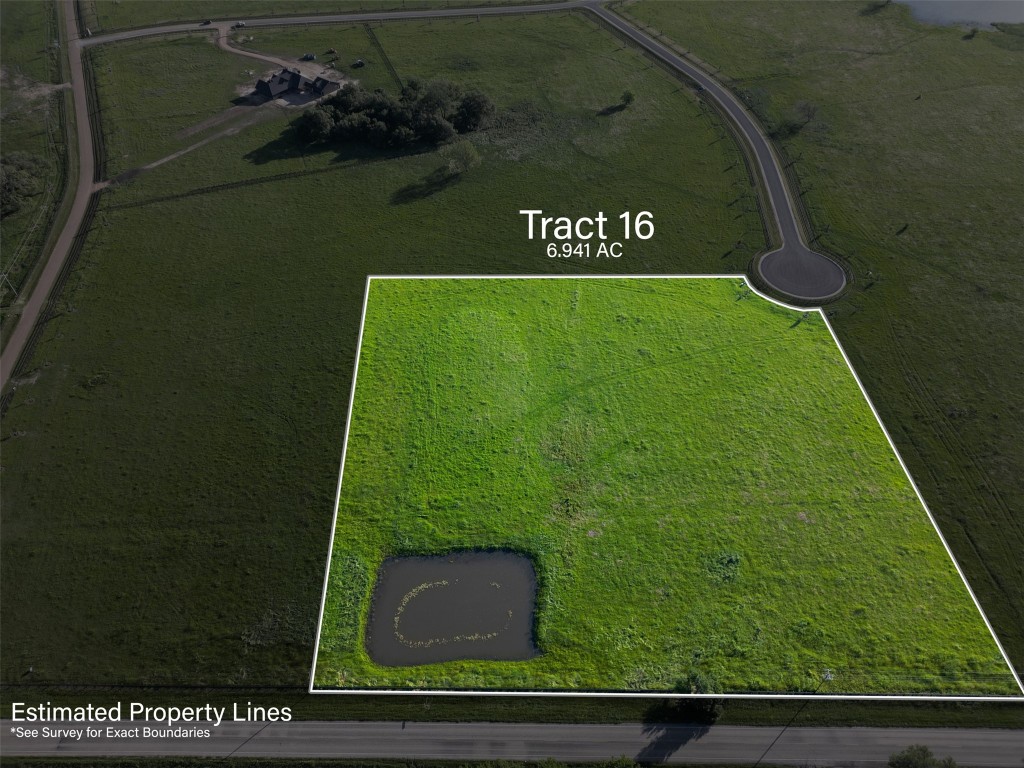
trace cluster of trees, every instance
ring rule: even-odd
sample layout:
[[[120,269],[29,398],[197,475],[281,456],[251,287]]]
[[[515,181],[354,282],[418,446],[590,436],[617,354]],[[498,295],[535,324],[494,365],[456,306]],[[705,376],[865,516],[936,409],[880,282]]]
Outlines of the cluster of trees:
[[[913,745],[902,751],[891,755],[888,764],[889,768],[957,768],[957,763],[952,757],[941,759],[935,756],[926,745]]]
[[[348,83],[333,95],[302,115],[297,124],[300,138],[309,142],[338,141],[361,141],[380,148],[409,146],[416,144],[441,145],[458,135],[478,130],[487,126],[495,114],[495,107],[487,95],[475,90],[465,90],[452,82],[441,80],[424,83],[410,79],[398,98],[381,90],[367,91],[357,84]]]
[[[42,177],[45,171],[45,163],[40,157],[24,152],[15,152],[0,158],[0,218],[18,212],[25,198],[40,193],[42,186]]]

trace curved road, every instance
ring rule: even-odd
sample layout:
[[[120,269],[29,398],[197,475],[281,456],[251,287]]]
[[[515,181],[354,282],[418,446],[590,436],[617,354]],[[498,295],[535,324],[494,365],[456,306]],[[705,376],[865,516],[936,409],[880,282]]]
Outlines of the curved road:
[[[758,273],[771,287],[793,298],[817,302],[836,297],[846,286],[846,275],[842,267],[831,259],[810,249],[804,241],[793,201],[782,171],[782,166],[767,137],[736,96],[701,69],[654,40],[619,16],[594,2],[587,2],[586,7],[611,26],[644,48],[650,53],[697,83],[726,113],[741,133],[755,156],[782,242],[779,248],[760,257],[757,264]]]
[[[247,21],[247,28],[271,26],[365,22],[392,19],[418,19],[526,14],[585,8],[668,65],[695,81],[728,115],[754,153],[782,242],[781,247],[760,257],[755,268],[768,285],[795,299],[817,302],[837,296],[847,284],[844,270],[829,258],[810,249],[805,242],[780,163],[759,126],[734,95],[703,71],[600,5],[598,0],[570,0],[544,4],[462,9],[425,10],[267,18]],[[79,232],[90,198],[98,187],[92,182],[95,170],[81,51],[88,46],[138,38],[184,32],[217,32],[220,46],[226,48],[230,22],[201,26],[191,22],[78,38],[73,0],[64,0],[64,16],[79,153],[79,179],[69,217],[19,317],[13,333],[0,354],[0,389],[5,387],[21,353],[39,319]],[[229,49],[234,52],[277,64],[286,63],[268,56]]]
[[[10,731],[14,723],[0,720],[0,751],[7,756],[67,757],[104,756],[158,756],[334,758],[366,759],[371,758],[538,761],[550,758],[565,761],[601,761],[623,756],[650,763],[754,764],[836,766],[886,766],[889,756],[913,744],[926,744],[939,757],[951,756],[961,764],[982,768],[1020,768],[1024,751],[1024,731],[1004,729],[906,728],[831,728],[609,724],[542,724],[313,721],[271,724],[226,722],[210,729],[210,738],[97,738],[19,737]],[[166,729],[164,724],[121,722],[119,728],[147,726]],[[51,727],[82,728],[81,722]],[[37,723],[18,723],[23,726],[39,728]],[[186,723],[182,727],[207,726]]]

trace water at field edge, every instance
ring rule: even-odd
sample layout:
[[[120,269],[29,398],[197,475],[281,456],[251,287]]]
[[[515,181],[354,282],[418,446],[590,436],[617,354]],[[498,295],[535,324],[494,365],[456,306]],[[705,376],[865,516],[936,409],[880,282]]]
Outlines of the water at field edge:
[[[970,24],[985,26],[998,22],[1015,23],[1024,23],[1024,3],[1019,0],[895,0],[909,7],[915,19],[922,22],[941,25]]]

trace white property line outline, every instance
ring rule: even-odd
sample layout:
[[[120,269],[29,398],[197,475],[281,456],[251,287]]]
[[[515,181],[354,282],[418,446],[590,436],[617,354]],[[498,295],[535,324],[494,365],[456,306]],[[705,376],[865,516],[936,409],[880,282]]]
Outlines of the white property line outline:
[[[309,694],[333,694],[431,696],[597,697],[608,698],[690,699],[773,699],[874,701],[1024,702],[1024,685],[940,529],[934,517],[822,307],[800,307],[784,303],[758,290],[744,274],[697,274],[675,275],[658,274],[544,275],[395,275],[367,275],[358,339],[336,494],[316,638],[308,688]],[[515,691],[451,689],[364,689],[315,688],[314,684],[342,485],[370,287],[373,280],[471,280],[646,279],[739,279],[755,295],[788,310],[804,313],[818,312],[890,447],[963,583],[1022,695],[919,695],[897,694],[738,693],[686,694],[672,692],[574,691],[519,690]]]
[[[319,653],[319,647],[332,559],[342,481],[345,463],[349,433],[352,417],[365,320],[366,310],[368,303],[370,283],[372,278],[368,276],[366,281],[354,367],[349,404],[347,412],[343,446],[341,457],[334,509],[331,527],[328,556],[326,564],[318,622],[317,633],[308,689],[310,693],[314,692],[313,687],[316,665]]]

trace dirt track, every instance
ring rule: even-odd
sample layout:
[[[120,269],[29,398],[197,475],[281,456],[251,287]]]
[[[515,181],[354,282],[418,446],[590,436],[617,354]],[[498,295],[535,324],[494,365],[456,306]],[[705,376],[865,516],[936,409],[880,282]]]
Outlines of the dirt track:
[[[27,342],[57,280],[86,213],[90,198],[95,189],[94,179],[95,167],[82,61],[81,48],[76,44],[77,30],[72,2],[66,0],[63,7],[73,97],[79,160],[78,179],[74,199],[66,222],[29,297],[22,307],[17,323],[0,356],[0,390],[6,385],[21,352]]]
[[[845,270],[833,260],[807,247],[780,163],[764,133],[735,96],[697,66],[679,56],[600,5],[598,0],[570,0],[547,4],[461,9],[425,10],[256,19],[247,23],[247,28],[302,24],[348,23],[392,19],[416,19],[530,14],[577,9],[588,11],[668,65],[695,81],[724,110],[755,156],[771,210],[783,241],[780,248],[759,258],[756,267],[761,277],[777,291],[804,301],[822,301],[838,295],[846,286]],[[195,22],[132,30],[78,39],[73,0],[62,3],[73,94],[80,164],[78,184],[69,217],[28,300],[23,305],[15,328],[0,356],[0,389],[5,387],[57,281],[85,215],[91,195],[104,185],[94,184],[95,167],[81,52],[86,46],[172,33],[215,32],[221,49],[281,67],[297,67],[297,63],[231,47],[228,40],[231,25],[228,21],[199,26]]]

